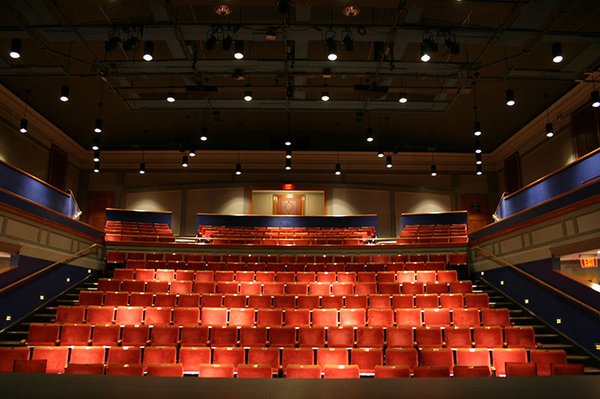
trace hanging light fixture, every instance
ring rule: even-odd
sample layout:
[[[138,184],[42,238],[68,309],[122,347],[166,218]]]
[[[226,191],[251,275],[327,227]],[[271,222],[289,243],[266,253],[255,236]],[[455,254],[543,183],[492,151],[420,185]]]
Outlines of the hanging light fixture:
[[[100,161],[95,161],[94,163],[93,172],[95,173],[99,173],[100,171]]]
[[[140,164],[139,170],[139,174],[144,175],[146,172],[146,165],[144,161],[143,160]]]
[[[203,142],[207,141],[208,139],[208,131],[206,127],[205,126],[201,128],[200,140]]]
[[[96,137],[93,139],[92,150],[95,151],[100,149],[100,142],[98,137]]]
[[[336,163],[334,173],[337,177],[338,176],[342,174],[341,168],[341,164],[340,163]]]
[[[476,81],[474,81],[473,84],[473,89],[474,107],[473,105],[474,112],[474,116],[475,120],[473,126],[473,133],[475,137],[481,136],[482,132],[481,127],[481,123],[478,119],[478,111],[477,98]],[[475,79],[477,79],[478,75],[479,74],[476,74]]]
[[[369,128],[367,128],[366,136],[366,140],[369,144],[370,143],[374,141],[374,135],[373,130],[370,126]]]
[[[475,160],[476,165],[481,165],[482,163],[482,157],[481,153],[477,153],[476,156],[476,162]]]
[[[238,162],[236,165],[235,170],[235,174],[239,176],[240,175],[242,174],[242,168],[241,163]]]
[[[240,60],[244,58],[244,41],[242,40],[236,40],[234,46],[234,58],[238,60]]]
[[[321,100],[324,102],[326,102],[330,100],[329,91],[323,91],[321,94]]]
[[[212,51],[217,43],[217,39],[213,32],[211,34],[207,40],[205,42],[205,49],[208,51]]]
[[[19,132],[23,134],[27,133],[28,129],[27,111],[28,109],[28,101],[30,92],[27,89],[26,94],[24,114],[24,115],[20,122]]]
[[[561,63],[563,60],[563,55],[561,43],[556,42],[551,45],[552,59],[553,63]]]
[[[332,37],[328,37],[325,41],[326,48],[327,54],[327,58],[329,61],[333,61],[337,60],[338,57],[337,52],[337,45],[335,39]],[[331,35],[334,32],[330,32]]]
[[[250,91],[246,91],[244,94],[244,100],[247,102],[249,102],[253,100],[252,92]]]
[[[97,118],[95,121],[95,125],[94,130],[95,133],[101,133],[102,131],[102,120],[101,118]]]
[[[546,133],[546,137],[551,139],[554,135],[554,129],[553,125],[550,120],[549,108],[548,97],[548,93],[543,96],[545,97],[546,105],[547,122],[545,126]]]
[[[377,154],[378,159],[379,158],[383,158],[385,156],[383,151],[379,151]]]
[[[343,44],[346,51],[351,52],[354,50],[354,41],[349,31],[347,31],[342,41],[343,41]]]
[[[182,166],[183,168],[187,168],[189,165],[189,160],[187,155],[183,155],[182,160]]]
[[[142,58],[146,61],[148,62],[153,60],[154,42],[149,40],[144,42],[144,53]]]
[[[292,157],[292,153],[291,149],[286,149],[285,154],[285,158],[287,159],[291,159]]]
[[[386,167],[388,168],[392,168],[393,164],[392,166],[392,156],[390,155],[389,154],[386,158]]]
[[[437,52],[438,50],[438,46],[436,42],[431,38],[424,38],[421,44],[421,56],[420,58],[422,62],[426,62],[430,61],[431,57],[431,54]]]
[[[293,146],[292,145],[291,123],[291,115],[289,111],[287,113],[287,131],[286,135],[284,139],[284,146],[289,147]]]
[[[11,41],[9,56],[14,59],[19,59],[21,56],[22,44],[21,39],[15,38],[14,37]]]
[[[476,139],[475,142],[475,146],[474,150],[476,154],[481,154],[482,152],[482,148],[480,139]]]
[[[591,92],[591,97],[592,107],[596,108],[600,107],[600,95],[598,90],[595,90]]]
[[[192,158],[196,156],[196,152],[194,148],[191,148],[189,151],[189,157],[193,157]]]
[[[291,164],[291,159],[286,159],[285,162],[285,169],[286,171],[290,171],[292,169]]]
[[[406,101],[408,101],[406,93],[400,93],[399,96],[398,101],[403,104],[408,102]]]
[[[430,169],[430,175],[434,177],[437,176],[437,169],[436,164],[432,163]]]
[[[100,161],[100,150],[98,149],[99,150],[94,150],[93,155],[93,161],[96,162]]]
[[[515,97],[513,89],[510,89],[510,88],[506,90],[506,105],[510,107],[514,106],[516,102],[515,101]]]
[[[170,103],[174,103],[176,101],[175,94],[171,92],[167,94],[166,101]]]
[[[477,164],[476,167],[476,174],[477,176],[481,176],[483,174],[482,170],[482,166],[481,164]]]
[[[70,90],[69,85],[65,83],[61,87],[60,94],[59,98],[61,102],[68,102],[69,100],[69,94]]]

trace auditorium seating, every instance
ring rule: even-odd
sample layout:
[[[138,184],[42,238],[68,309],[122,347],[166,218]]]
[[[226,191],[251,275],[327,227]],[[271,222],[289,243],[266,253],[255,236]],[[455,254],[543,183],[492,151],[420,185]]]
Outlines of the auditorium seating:
[[[462,244],[464,245],[468,243],[467,228],[466,224],[445,224],[441,225],[406,225],[401,232],[400,236],[397,240],[397,244],[436,244],[440,245],[457,244]]]
[[[165,223],[149,223],[143,222],[115,221],[107,220],[105,226],[105,242],[157,242],[166,243],[175,242],[175,238],[169,226]]]

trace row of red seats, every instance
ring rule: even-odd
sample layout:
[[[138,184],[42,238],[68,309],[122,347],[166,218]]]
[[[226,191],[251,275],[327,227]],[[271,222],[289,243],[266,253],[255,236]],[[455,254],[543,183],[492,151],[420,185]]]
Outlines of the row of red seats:
[[[503,327],[498,326],[456,327],[333,327],[249,327],[210,327],[191,324],[182,326],[160,325],[130,325],[122,326],[111,324],[41,324],[33,323],[29,330],[29,345],[91,346],[165,346],[189,346],[294,347],[367,347],[371,348],[396,347],[407,347],[486,348],[519,347],[530,349],[536,349],[534,332],[531,327]]]
[[[467,257],[465,253],[438,254],[408,254],[386,255],[311,255],[267,254],[263,255],[253,254],[242,255],[230,254],[167,253],[108,251],[106,261],[110,263],[123,263],[127,260],[186,261],[220,262],[267,263],[302,263],[306,264],[315,263],[386,263],[391,262],[395,263],[414,262],[441,262],[452,264],[467,264]]]
[[[389,348],[385,350],[372,348],[354,348],[350,350],[342,348],[293,349],[259,348],[220,347],[216,348],[200,347],[183,347],[178,350],[174,347],[111,347],[107,350],[102,347],[55,347],[40,346],[31,348],[6,348],[0,349],[3,359],[0,363],[0,371],[7,371],[12,363],[13,367],[16,360],[46,360],[46,373],[63,373],[68,365],[85,364],[98,364],[110,366],[117,364],[141,364],[146,371],[155,364],[180,364],[182,373],[200,373],[204,364],[223,365],[231,365],[239,373],[239,365],[266,365],[270,374],[277,374],[281,369],[285,370],[292,365],[331,367],[342,367],[352,365],[358,367],[360,374],[373,374],[377,366],[392,366],[408,369],[411,374],[420,367],[442,367],[447,369],[450,376],[456,366],[487,367],[489,376],[493,370],[496,376],[502,376],[507,374],[506,363],[535,363],[536,374],[543,376],[552,374],[552,365],[566,364],[566,353],[561,350],[532,350],[529,356],[525,349],[496,348],[490,351],[486,349],[458,349],[454,351],[442,348],[425,348],[418,351],[413,348]]]
[[[267,327],[287,325],[296,327],[309,325],[329,327],[344,326],[393,326],[395,321],[396,325],[407,326],[445,326],[472,327],[481,325],[488,326],[510,326],[509,309],[493,309],[461,308],[452,309],[444,308],[372,308],[366,309],[362,308],[247,308],[205,307],[201,308],[187,307],[157,307],[125,306],[76,306],[72,307],[60,306],[57,312],[56,323],[115,323],[121,325],[135,325],[139,324],[156,325],[173,324],[177,325],[242,326],[263,326]]]
[[[270,234],[278,233],[287,234],[304,234],[330,236],[350,236],[358,234],[362,237],[370,237],[374,236],[376,232],[374,227],[370,226],[356,227],[286,227],[272,226],[266,227],[244,226],[226,226],[202,225],[198,227],[198,232],[201,236],[208,237],[218,234],[226,236],[237,234],[266,236]]]
[[[170,293],[182,294],[193,293],[211,293],[255,295],[261,294],[268,295],[278,295],[282,294],[295,295],[317,295],[321,296],[340,295],[398,294],[451,293],[466,293],[472,290],[472,285],[470,281],[457,281],[449,283],[397,282],[336,282],[332,283],[316,282],[267,282],[263,283],[257,282],[209,281],[174,281],[170,283],[165,281],[151,281],[104,279],[98,279],[98,290],[107,291]]]
[[[486,308],[489,304],[489,298],[486,293],[468,294],[457,293],[427,294],[404,294],[338,295],[327,296],[305,295],[262,295],[226,294],[177,294],[142,292],[81,291],[79,295],[79,305],[91,306],[112,306],[175,307],[217,307],[238,308],[248,307],[255,308],[333,308],[337,309],[346,308],[435,308],[439,307],[451,309],[472,308]]]
[[[395,240],[397,244],[435,244],[439,245],[446,244],[468,244],[468,236],[429,236],[425,237],[419,236],[410,237],[412,236],[401,237]]]
[[[130,269],[169,269],[173,270],[180,269],[198,270],[221,271],[248,271],[295,272],[354,272],[413,271],[436,271],[446,269],[446,264],[441,261],[415,262],[391,262],[385,263],[381,262],[359,263],[290,263],[276,262],[266,263],[262,262],[254,263],[233,262],[193,261],[188,261],[184,262],[178,261],[150,260],[136,260],[128,259],[125,263],[125,268]]]

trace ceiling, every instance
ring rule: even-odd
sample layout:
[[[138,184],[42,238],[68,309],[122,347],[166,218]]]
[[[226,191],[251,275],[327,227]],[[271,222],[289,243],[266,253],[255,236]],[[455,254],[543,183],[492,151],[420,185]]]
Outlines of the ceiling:
[[[272,0],[173,1],[115,0],[92,1],[64,0],[8,0],[0,3],[0,40],[6,50],[14,37],[22,39],[22,57],[14,60],[4,51],[0,52],[0,81],[88,150],[97,135],[103,150],[167,150],[192,148],[214,150],[282,150],[285,135],[293,137],[293,149],[312,151],[420,151],[471,152],[474,146],[473,121],[481,120],[483,150],[489,153],[600,66],[600,1],[594,0],[467,1],[293,0],[286,14],[279,12],[288,2]],[[420,61],[420,43],[428,37],[440,46],[428,64]],[[221,47],[225,37],[244,42],[244,59],[233,58],[233,44],[227,52]],[[328,61],[324,39],[331,37],[337,42],[338,60]],[[561,64],[552,63],[551,44],[560,42],[565,58]],[[153,61],[143,61],[144,42],[154,42]],[[62,84],[70,85],[70,101],[63,103],[57,99]],[[505,91],[514,89],[516,106],[505,105]],[[456,41],[461,49],[453,55],[445,45],[446,38]],[[230,6],[230,15],[217,15],[214,8],[221,3]],[[350,5],[360,8],[358,16],[344,16],[343,9]],[[103,131],[99,136],[92,131],[97,117],[103,119]],[[205,45],[212,33],[218,41],[210,52]],[[368,144],[365,138],[368,127],[374,130],[375,140]],[[354,41],[350,52],[343,42],[347,35]],[[398,103],[399,93],[407,93],[408,103]],[[323,91],[329,92],[330,102],[319,100]],[[248,90],[254,95],[250,103],[242,99]],[[165,101],[168,93],[175,93],[175,103]],[[106,41],[113,37],[113,49],[107,51]],[[203,127],[209,140],[198,140]]]

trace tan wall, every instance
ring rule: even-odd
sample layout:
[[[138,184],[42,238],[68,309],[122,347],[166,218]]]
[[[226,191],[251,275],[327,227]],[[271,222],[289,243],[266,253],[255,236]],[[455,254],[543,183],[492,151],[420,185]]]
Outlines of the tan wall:
[[[153,191],[128,193],[125,198],[125,207],[128,209],[135,209],[151,211],[173,211],[173,224],[172,229],[175,235],[180,235],[180,224],[182,212],[181,207],[181,190],[172,190],[170,191]]]
[[[401,222],[401,213],[443,212],[453,210],[451,206],[451,194],[439,194],[427,192],[395,192],[396,227],[399,233]]]
[[[331,207],[332,215],[374,214],[378,214],[378,236],[389,236],[393,234],[392,223],[392,210],[390,206],[390,192],[387,190],[375,190],[347,188],[334,188],[332,191]]]
[[[273,196],[276,194],[289,194],[291,191],[263,191],[253,190],[251,196],[251,213],[259,215],[273,215]],[[304,215],[325,215],[325,195],[324,191],[306,191],[294,190],[293,194],[300,194],[305,196],[305,204]]]
[[[187,190],[184,233],[192,236],[195,232],[195,221],[196,213],[238,214],[242,214],[246,213],[247,206],[244,197],[244,187],[232,187],[230,188],[224,187],[222,188],[217,188],[195,189]]]
[[[547,141],[543,145],[536,147],[533,151],[521,156],[522,181],[524,186],[576,160],[573,144],[570,134],[566,133],[562,133]]]

